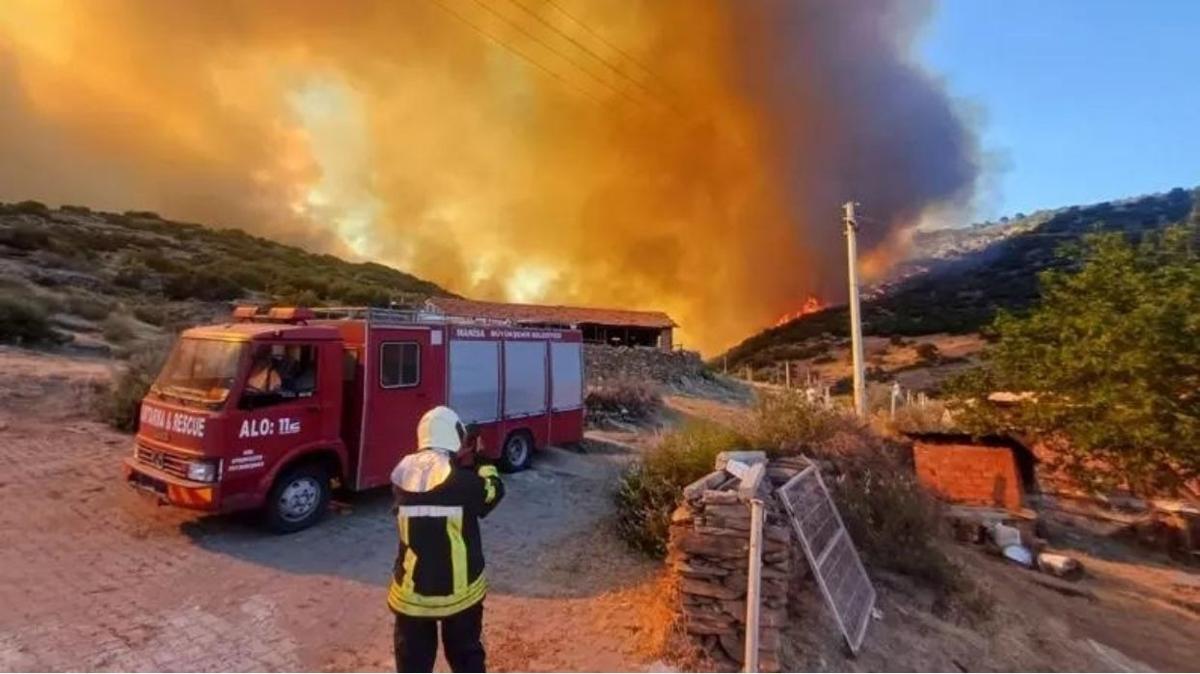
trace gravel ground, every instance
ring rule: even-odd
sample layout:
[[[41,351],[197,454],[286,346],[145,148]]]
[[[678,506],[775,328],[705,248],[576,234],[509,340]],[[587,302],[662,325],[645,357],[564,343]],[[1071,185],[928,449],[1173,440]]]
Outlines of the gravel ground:
[[[315,528],[286,537],[264,533],[248,517],[211,517],[155,505],[123,485],[118,465],[132,439],[87,419],[85,408],[92,384],[109,378],[109,361],[0,348],[0,585],[0,670],[391,670],[390,615],[385,606],[386,585],[396,546],[387,492],[360,494],[336,505],[335,512]],[[509,495],[483,527],[492,590],[486,602],[485,637],[491,668],[499,670],[631,670],[647,666],[637,652],[638,612],[628,608],[643,598],[657,566],[628,554],[608,530],[611,482],[619,457],[550,451],[528,472],[506,477]]]

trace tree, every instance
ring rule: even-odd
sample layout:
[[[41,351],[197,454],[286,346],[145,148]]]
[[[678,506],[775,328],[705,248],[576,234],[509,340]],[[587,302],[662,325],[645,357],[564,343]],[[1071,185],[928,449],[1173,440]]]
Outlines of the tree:
[[[999,339],[989,350],[981,367],[965,374],[952,384],[960,420],[974,432],[1017,431],[1061,439],[1064,467],[1083,482],[1099,487],[1123,483],[1139,493],[1175,488],[1200,476],[1200,223],[1193,221],[1146,237],[1136,246],[1117,233],[1089,236],[1074,253],[1078,271],[1051,271],[1040,274],[1041,300],[1024,317],[1001,311],[993,324]],[[985,402],[990,391],[1020,393],[1016,404],[999,406]]]

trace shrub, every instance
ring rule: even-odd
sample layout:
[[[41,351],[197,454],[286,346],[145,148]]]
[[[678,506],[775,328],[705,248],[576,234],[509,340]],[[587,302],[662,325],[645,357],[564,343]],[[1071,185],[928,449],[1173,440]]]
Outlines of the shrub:
[[[113,279],[114,284],[125,287],[135,289],[141,289],[142,285],[148,278],[150,271],[146,265],[136,260],[127,260],[120,268],[115,275]]]
[[[134,218],[154,220],[162,220],[161,216],[155,212],[146,210],[138,211],[140,210],[128,210],[123,214],[130,218]]]
[[[45,215],[49,213],[49,208],[43,203],[33,200],[26,200],[14,204],[10,207],[12,212],[17,213],[21,213],[35,215]]]
[[[156,377],[169,352],[170,343],[165,340],[148,344],[131,356],[125,367],[110,385],[106,393],[97,399],[96,412],[102,420],[118,430],[130,432],[136,429],[140,410],[141,401]]]
[[[709,422],[695,422],[667,435],[638,462],[629,467],[621,476],[616,494],[618,535],[633,547],[658,558],[665,555],[671,513],[677,506],[682,495],[682,488],[713,470],[716,455],[722,451],[747,448],[748,444],[741,434],[729,428]]]
[[[234,281],[226,277],[205,272],[189,272],[169,275],[165,278],[163,288],[164,293],[169,299],[178,300],[186,300],[190,299],[211,301],[230,300],[239,297],[242,293],[242,288]]]
[[[162,326],[166,322],[168,317],[165,308],[160,305],[144,304],[138,304],[133,307],[133,315],[139,320],[145,323],[158,326]]]
[[[102,322],[102,333],[106,341],[115,344],[119,344],[127,342],[133,339],[136,335],[136,331],[130,319],[127,315],[118,313],[112,313]]]
[[[92,321],[102,320],[109,316],[113,307],[113,302],[95,294],[83,292],[85,293],[72,293],[68,295],[66,302],[66,310],[73,314]]]
[[[662,408],[663,402],[659,389],[647,382],[625,379],[621,379],[590,388],[585,399],[588,419],[603,418],[617,418],[630,421],[645,421],[650,419]]]
[[[811,452],[814,447],[828,439],[835,430],[844,424],[842,417],[835,411],[826,409],[818,403],[810,402],[803,393],[796,391],[761,394],[756,405],[749,425],[744,432],[758,448],[764,449],[771,455],[791,455]]]
[[[940,361],[941,355],[939,349],[934,343],[924,342],[918,344],[915,349],[918,359],[925,363],[935,364]]]
[[[41,228],[28,225],[20,225],[0,232],[0,243],[16,249],[30,251],[50,248],[50,235]]]
[[[27,344],[54,341],[57,336],[51,326],[45,307],[32,300],[6,291],[0,294],[0,341]]]

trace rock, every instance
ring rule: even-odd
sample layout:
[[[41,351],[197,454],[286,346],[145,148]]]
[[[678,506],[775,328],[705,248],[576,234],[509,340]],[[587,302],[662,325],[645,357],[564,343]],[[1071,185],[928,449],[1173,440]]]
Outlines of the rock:
[[[729,492],[710,489],[702,492],[701,496],[703,503],[707,506],[717,504],[739,504],[743,502],[736,492]]]
[[[748,466],[766,462],[766,454],[762,451],[724,451],[717,454],[715,462],[715,469],[720,470],[724,470],[729,461],[739,461]]]
[[[682,562],[677,562],[673,565],[675,570],[685,576],[694,577],[721,577],[729,575],[730,570],[717,565],[704,563],[693,559],[692,561]]]
[[[684,487],[683,494],[685,499],[690,499],[699,496],[703,496],[728,479],[728,475],[722,470],[716,470]]]
[[[1082,564],[1074,558],[1065,555],[1043,552],[1038,555],[1036,560],[1038,569],[1044,572],[1064,579],[1073,581],[1081,579],[1085,573]]]
[[[715,583],[693,578],[683,577],[680,582],[680,589],[681,593],[712,597],[718,599],[734,599],[742,596],[742,592],[734,588],[728,587],[722,584]]]

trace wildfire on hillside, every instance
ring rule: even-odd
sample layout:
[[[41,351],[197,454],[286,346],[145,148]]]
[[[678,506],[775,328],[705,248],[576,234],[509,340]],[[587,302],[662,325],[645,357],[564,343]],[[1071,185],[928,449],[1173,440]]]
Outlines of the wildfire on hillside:
[[[799,309],[781,315],[774,325],[778,327],[797,319],[824,309],[829,305],[821,301],[818,297],[811,295],[803,302]]]

